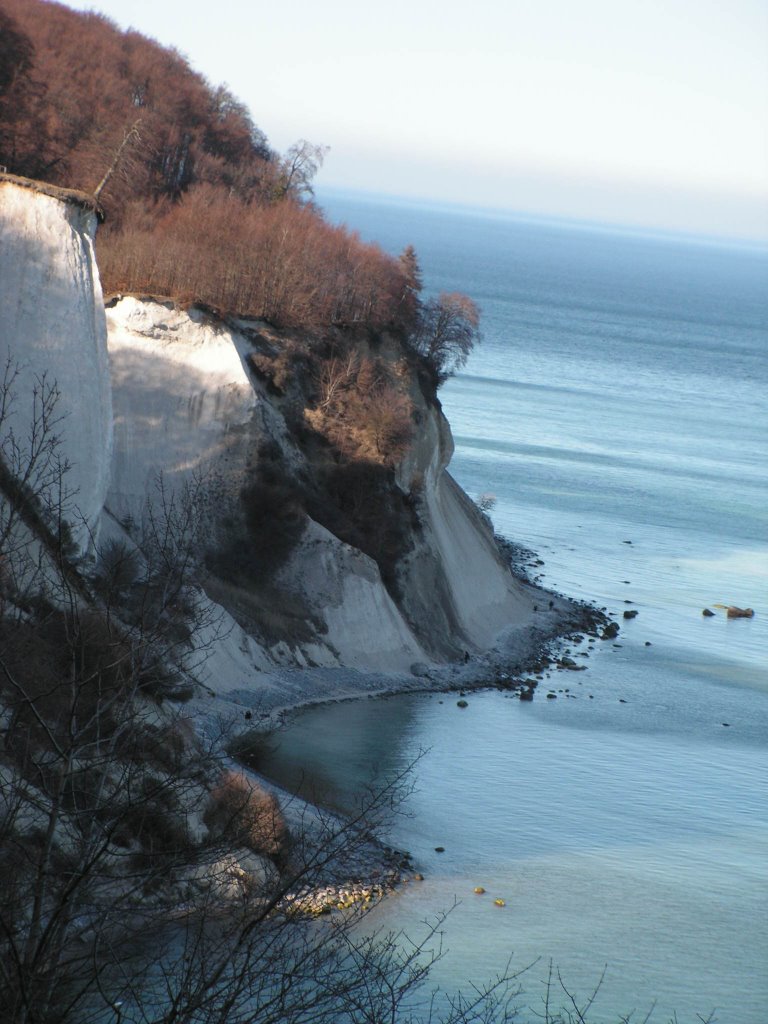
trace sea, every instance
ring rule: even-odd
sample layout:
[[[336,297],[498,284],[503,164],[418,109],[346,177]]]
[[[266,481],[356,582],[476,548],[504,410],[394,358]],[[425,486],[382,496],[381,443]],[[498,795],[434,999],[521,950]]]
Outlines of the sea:
[[[413,788],[390,832],[391,843],[410,852],[424,881],[410,881],[371,914],[366,924],[418,942],[437,922],[443,952],[425,992],[468,990],[505,971],[519,972],[519,1021],[532,1024],[562,1006],[590,1022],[614,1024],[620,1020],[764,1024],[768,1017],[768,249],[753,245],[532,218],[501,212],[328,191],[319,196],[329,220],[346,224],[395,255],[413,243],[420,258],[426,296],[456,291],[468,294],[481,309],[483,340],[439,395],[457,443],[450,471],[470,496],[492,495],[495,530],[536,553],[527,560],[541,585],[613,611],[622,627],[616,640],[568,645],[587,671],[552,673],[530,704],[496,691],[472,692],[459,709],[456,694],[403,696],[323,706],[302,712],[277,736],[269,772],[289,787],[306,777],[321,782],[330,805],[352,809],[364,787],[412,766]],[[753,618],[727,618],[728,605],[754,609]]]

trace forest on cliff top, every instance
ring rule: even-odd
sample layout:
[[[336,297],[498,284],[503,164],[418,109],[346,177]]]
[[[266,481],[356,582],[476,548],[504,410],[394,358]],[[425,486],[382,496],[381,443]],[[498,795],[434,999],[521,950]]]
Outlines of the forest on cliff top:
[[[223,85],[212,85],[176,50],[165,47],[133,30],[124,31],[100,14],[76,12],[49,0],[0,0],[0,162],[10,173],[96,194],[106,216],[98,238],[99,268],[105,293],[136,293],[170,297],[182,304],[200,303],[216,311],[262,318],[278,326],[308,328],[316,332],[335,324],[396,332],[423,356],[437,386],[464,360],[477,338],[478,311],[470,299],[456,295],[420,302],[421,279],[416,254],[409,246],[397,260],[346,227],[329,224],[313,200],[312,183],[327,150],[301,139],[282,156],[275,152],[245,106]]]
[[[212,86],[178,53],[132,30],[124,32],[102,15],[78,12],[44,0],[4,0],[0,6],[0,161],[12,173],[97,194],[107,217],[98,240],[100,270],[105,292],[149,292],[269,319],[273,323],[319,327],[334,322],[364,322],[371,327],[406,326],[413,310],[402,265],[345,228],[330,226],[311,202],[311,180],[323,159],[324,149],[301,140],[282,157],[275,153],[243,104],[224,86]]]
[[[388,860],[372,840],[404,780],[363,802],[356,820],[341,822],[319,813],[293,818],[247,771],[225,770],[220,756],[228,734],[200,737],[182,708],[195,695],[194,667],[211,650],[223,626],[200,596],[208,543],[196,495],[162,491],[132,542],[97,543],[84,560],[74,548],[69,524],[78,514],[68,487],[59,386],[41,369],[30,383],[21,364],[35,353],[9,351],[0,373],[0,869],[5,880],[0,906],[0,1019],[17,1024],[101,1024],[108,1019],[163,1024],[323,1024],[395,1018],[435,961],[436,925],[421,942],[401,947],[393,937],[357,936],[354,925],[391,883]],[[285,411],[286,421],[308,460],[304,481],[288,479],[280,448],[256,452],[257,468],[240,495],[246,539],[206,565],[231,581],[236,570],[254,590],[300,535],[310,511],[374,557],[391,586],[413,522],[413,499],[395,485],[394,470],[417,426],[414,373],[430,395],[475,339],[477,311],[460,295],[422,303],[418,263],[412,248],[396,260],[345,228],[329,225],[312,201],[311,182],[325,151],[304,141],[278,156],[238,99],[193,71],[181,55],[101,17],[39,0],[0,0],[0,162],[13,177],[77,190],[96,199],[103,221],[96,238],[99,269],[105,293],[133,292],[205,307],[214,323],[234,313],[260,321],[248,367]],[[474,1020],[483,1006],[507,1006],[507,977],[456,1006],[451,1021]],[[313,921],[353,878],[366,879],[375,875],[339,913]],[[15,409],[30,407],[29,429],[17,429]],[[229,750],[245,766],[243,749]]]

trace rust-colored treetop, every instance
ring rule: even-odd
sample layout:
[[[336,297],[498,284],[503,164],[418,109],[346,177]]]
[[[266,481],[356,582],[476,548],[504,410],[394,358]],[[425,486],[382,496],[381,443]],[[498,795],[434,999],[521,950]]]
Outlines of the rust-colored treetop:
[[[225,87],[213,87],[189,66],[183,56],[134,31],[123,32],[104,16],[73,11],[60,4],[40,0],[1,0],[0,11],[0,160],[10,172],[85,191],[94,192],[126,132],[139,122],[138,138],[124,158],[121,171],[104,190],[103,200],[113,218],[119,218],[125,205],[135,198],[158,200],[177,197],[193,184],[204,181],[227,188],[243,198],[253,198],[269,187],[278,161],[246,109]]]
[[[329,225],[311,203],[311,181],[323,160],[325,149],[301,139],[282,157],[275,153],[243,104],[223,86],[212,86],[179,54],[134,31],[123,32],[104,16],[76,12],[45,0],[2,0],[0,7],[0,162],[13,174],[96,195],[107,216],[98,241],[99,262],[105,292],[145,292],[269,319],[279,325],[319,327],[335,322],[360,323],[376,328],[398,325],[403,285],[398,263],[348,230]]]
[[[96,243],[104,292],[162,295],[183,303],[201,303],[215,310],[265,319],[276,325],[322,331],[332,324],[398,332],[427,364],[434,387],[462,364],[477,338],[477,310],[469,300],[453,295],[421,303],[421,272],[412,246],[396,260],[345,227],[330,225],[312,201],[312,182],[327,149],[300,139],[283,157],[273,151],[247,109],[225,86],[213,86],[178,53],[134,31],[123,31],[103,15],[76,12],[50,0],[0,0],[0,163],[11,174],[93,196],[106,218]]]

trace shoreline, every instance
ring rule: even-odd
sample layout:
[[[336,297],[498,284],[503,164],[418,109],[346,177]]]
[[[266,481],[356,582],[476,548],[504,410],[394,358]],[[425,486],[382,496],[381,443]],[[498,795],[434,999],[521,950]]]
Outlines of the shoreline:
[[[601,637],[601,629],[614,620],[596,606],[547,591],[510,568],[546,602],[558,601],[558,612],[547,610],[545,627],[524,627],[505,644],[460,663],[415,667],[410,674],[383,674],[342,668],[290,670],[310,680],[334,681],[336,691],[312,698],[306,691],[296,694],[294,699],[265,709],[236,704],[242,715],[235,735],[267,738],[308,708],[363,700],[391,698],[407,694],[459,694],[491,689],[516,694],[520,700],[532,700],[538,686],[557,672],[586,670],[558,651],[570,643]],[[334,859],[329,868],[329,878],[320,877],[312,887],[304,885],[285,897],[286,911],[317,916],[325,913],[373,906],[404,884],[423,881],[425,876],[414,865],[410,852],[393,848],[366,824],[364,840],[350,863]],[[233,764],[275,793],[303,830],[329,817],[345,829],[349,820],[338,811],[289,791],[263,770],[263,765],[250,766],[247,762],[230,753]]]
[[[311,707],[357,700],[389,697],[412,693],[459,693],[463,691],[497,690],[518,693],[523,700],[532,698],[533,692],[553,671],[582,670],[588,666],[577,666],[562,650],[568,643],[579,643],[586,639],[612,639],[618,632],[618,623],[605,611],[590,603],[575,600],[542,588],[525,576],[520,575],[512,568],[513,574],[551,604],[557,601],[559,608],[542,610],[542,625],[518,627],[506,635],[498,646],[458,662],[443,664],[414,664],[409,673],[387,673],[343,667],[278,670],[272,674],[280,680],[293,682],[296,692],[293,698],[266,706],[265,695],[240,693],[238,701],[228,701],[234,710],[241,709],[245,720],[266,733],[278,729],[294,716]],[[322,695],[311,695],[319,680],[328,685]],[[614,623],[616,634],[602,636]]]
[[[527,590],[533,617],[503,630],[490,647],[453,663],[413,663],[409,672],[383,672],[342,666],[274,669],[266,675],[261,689],[236,689],[222,693],[207,689],[188,706],[202,731],[228,738],[222,749],[224,761],[279,798],[290,829],[301,837],[301,845],[320,852],[330,832],[349,837],[354,852],[332,854],[309,886],[300,873],[283,900],[283,912],[313,916],[352,909],[360,914],[402,886],[425,880],[408,851],[391,847],[381,835],[387,821],[350,816],[318,800],[297,794],[264,771],[265,752],[261,748],[290,721],[310,708],[364,700],[387,699],[410,694],[446,695],[496,690],[529,702],[554,674],[587,669],[569,657],[569,645],[613,638],[605,629],[618,631],[618,613],[611,615],[591,602],[571,598],[543,586],[537,573],[544,562],[534,550],[494,533],[495,544],[510,573]],[[253,750],[247,754],[247,738],[252,736]]]

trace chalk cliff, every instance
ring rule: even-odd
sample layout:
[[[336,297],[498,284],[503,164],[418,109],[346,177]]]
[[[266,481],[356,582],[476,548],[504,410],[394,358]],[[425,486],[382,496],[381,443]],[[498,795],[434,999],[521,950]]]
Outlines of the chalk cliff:
[[[10,391],[17,396],[2,426],[5,440],[14,432],[25,444],[32,416],[33,391],[45,383],[57,386],[60,394],[56,410],[62,442],[61,454],[71,465],[66,481],[68,490],[76,492],[76,502],[82,521],[73,520],[71,526],[82,550],[90,543],[90,533],[96,528],[106,495],[111,469],[112,431],[111,390],[101,287],[95,260],[93,243],[97,220],[94,208],[76,194],[53,189],[56,195],[18,184],[7,177],[0,179],[0,355],[3,364],[19,368]]]
[[[0,184],[2,355],[24,356],[23,391],[43,371],[58,384],[67,416],[61,432],[83,518],[93,531],[100,522],[103,537],[140,543],[138,528],[162,481],[163,494],[180,497],[195,486],[213,555],[231,536],[240,536],[245,558],[249,541],[242,530],[239,496],[268,448],[271,464],[295,480],[308,472],[307,454],[296,441],[284,411],[249,362],[257,336],[269,327],[252,322],[222,320],[197,309],[183,310],[157,300],[122,297],[110,302],[105,314],[93,251],[95,213],[70,199],[59,199],[7,181]],[[461,660],[522,635],[533,625],[535,592],[512,576],[499,556],[487,523],[446,470],[454,448],[449,427],[437,403],[424,398],[415,379],[410,386],[419,430],[393,476],[404,497],[417,507],[406,551],[386,586],[376,561],[303,512],[295,543],[267,581],[233,582],[220,559],[200,557],[206,595],[200,599],[219,611],[219,631],[198,678],[219,694],[284,687],[285,669],[343,668],[400,673]],[[419,480],[418,503],[413,492],[414,480]]]

